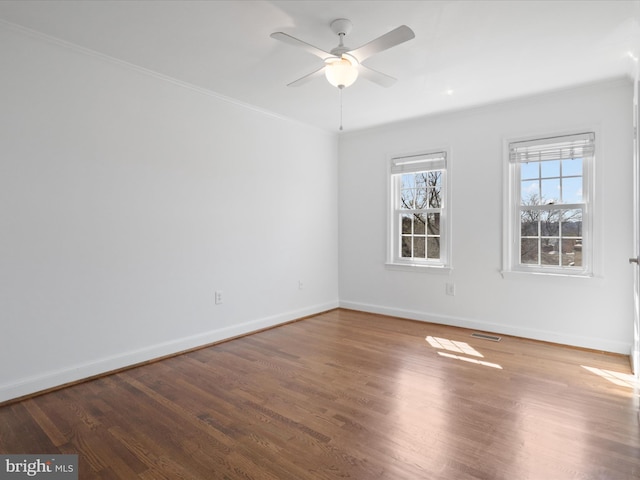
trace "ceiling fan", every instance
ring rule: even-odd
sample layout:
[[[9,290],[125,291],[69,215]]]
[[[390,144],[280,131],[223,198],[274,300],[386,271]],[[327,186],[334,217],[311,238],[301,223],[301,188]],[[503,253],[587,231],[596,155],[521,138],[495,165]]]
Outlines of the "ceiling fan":
[[[344,37],[352,31],[352,24],[350,20],[341,18],[331,22],[330,28],[339,38],[339,45],[327,52],[283,32],[273,32],[270,37],[304,49],[308,52],[315,55],[324,61],[324,65],[316,70],[288,84],[293,87],[302,85],[324,73],[327,79],[332,85],[342,89],[353,84],[359,75],[383,87],[389,87],[395,83],[396,79],[390,76],[372,69],[361,63],[373,55],[405,42],[414,38],[415,34],[408,26],[402,25],[356,49],[352,49],[344,45]]]

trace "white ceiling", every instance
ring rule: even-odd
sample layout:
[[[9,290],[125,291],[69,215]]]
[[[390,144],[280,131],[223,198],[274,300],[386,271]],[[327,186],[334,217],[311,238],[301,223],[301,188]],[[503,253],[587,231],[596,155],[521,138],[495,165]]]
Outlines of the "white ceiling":
[[[405,23],[414,30],[417,38],[369,58],[364,64],[399,79],[395,85],[386,89],[361,78],[352,86],[344,90],[343,109],[345,131],[544,92],[634,74],[640,54],[640,1],[597,1],[399,1],[112,1],[0,0],[0,19],[196,86],[279,115],[336,132],[340,121],[339,91],[321,77],[296,89],[285,85],[323,65],[320,59],[304,51],[270,38],[272,31],[283,31],[327,51],[336,46],[339,41],[328,25],[335,18],[349,18],[353,23],[353,30],[344,43],[355,48]]]

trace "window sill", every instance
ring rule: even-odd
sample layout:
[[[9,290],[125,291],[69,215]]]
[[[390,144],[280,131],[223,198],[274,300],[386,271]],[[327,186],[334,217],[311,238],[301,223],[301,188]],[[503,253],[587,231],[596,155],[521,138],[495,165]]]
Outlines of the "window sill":
[[[453,269],[449,266],[435,265],[404,264],[394,263],[386,263],[385,268],[389,270],[404,271],[409,271],[423,273],[450,275]]]
[[[547,280],[556,279],[559,281],[600,281],[602,278],[589,273],[573,273],[551,272],[527,271],[510,270],[508,271],[503,270],[499,272],[503,279],[533,279],[538,278]]]

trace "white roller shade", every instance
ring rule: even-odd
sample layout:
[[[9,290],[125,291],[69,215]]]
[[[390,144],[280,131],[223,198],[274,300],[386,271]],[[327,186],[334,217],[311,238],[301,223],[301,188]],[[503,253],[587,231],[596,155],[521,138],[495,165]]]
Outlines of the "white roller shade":
[[[523,163],[535,161],[565,160],[592,156],[594,152],[595,138],[595,133],[584,133],[579,134],[518,142],[509,143],[510,162]]]
[[[446,152],[436,152],[434,153],[424,154],[392,158],[391,169],[391,173],[395,174],[417,172],[429,170],[437,170],[446,168]]]

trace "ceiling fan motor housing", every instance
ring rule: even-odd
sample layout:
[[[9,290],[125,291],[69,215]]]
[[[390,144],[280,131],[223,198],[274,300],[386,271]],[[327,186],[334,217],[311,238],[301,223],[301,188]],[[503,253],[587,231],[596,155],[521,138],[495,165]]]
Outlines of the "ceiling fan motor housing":
[[[352,22],[347,19],[341,18],[331,21],[330,27],[335,34],[340,35],[348,35],[351,31],[353,27]]]

